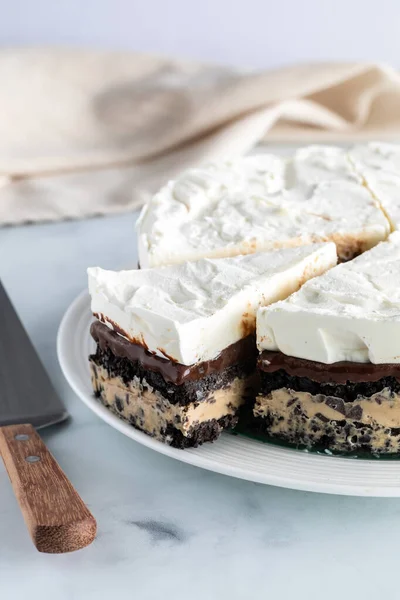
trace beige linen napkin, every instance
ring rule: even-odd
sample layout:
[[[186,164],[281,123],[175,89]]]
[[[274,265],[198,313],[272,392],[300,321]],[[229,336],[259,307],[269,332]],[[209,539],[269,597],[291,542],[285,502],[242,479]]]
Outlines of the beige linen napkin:
[[[10,49],[0,51],[0,223],[7,224],[128,211],[137,207],[162,184],[185,168],[207,161],[244,154],[261,141],[309,142],[348,141],[367,139],[400,139],[400,75],[390,67],[371,64],[316,64],[296,66],[268,72],[243,72],[139,54],[50,49]]]

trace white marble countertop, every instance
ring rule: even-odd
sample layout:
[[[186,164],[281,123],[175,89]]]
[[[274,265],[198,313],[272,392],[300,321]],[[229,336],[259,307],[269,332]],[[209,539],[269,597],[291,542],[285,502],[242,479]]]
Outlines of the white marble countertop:
[[[0,275],[54,383],[71,415],[69,423],[41,431],[44,439],[98,520],[98,537],[87,549],[67,555],[44,555],[37,552],[31,543],[2,464],[0,468],[0,597],[5,600],[28,598],[33,599],[74,600],[186,598],[191,600],[268,598],[275,599],[319,600],[396,598],[398,594],[398,538],[400,534],[400,501],[395,499],[351,498],[299,492],[259,485],[211,473],[169,459],[137,444],[103,423],[79,401],[63,378],[56,358],[56,332],[65,309],[86,284],[85,267],[92,265],[114,268],[136,264],[133,224],[135,215],[75,222],[0,229]]]

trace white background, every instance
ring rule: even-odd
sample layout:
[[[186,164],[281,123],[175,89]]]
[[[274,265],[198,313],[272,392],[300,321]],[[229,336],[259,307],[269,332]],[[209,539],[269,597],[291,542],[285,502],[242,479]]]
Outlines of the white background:
[[[136,50],[182,56],[217,62],[258,68],[276,66],[293,62],[319,60],[370,60],[385,61],[400,67],[400,0],[203,0],[196,2],[188,0],[0,0],[0,41],[2,45],[41,44],[83,45]]]

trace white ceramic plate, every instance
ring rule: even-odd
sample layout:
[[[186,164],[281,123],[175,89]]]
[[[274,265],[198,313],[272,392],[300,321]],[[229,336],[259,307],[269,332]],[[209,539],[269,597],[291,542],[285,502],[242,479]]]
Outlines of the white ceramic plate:
[[[364,496],[391,496],[400,497],[400,460],[365,460],[319,455],[298,450],[279,447],[243,437],[223,434],[218,441],[195,449],[179,450],[166,445],[133,428],[99,403],[93,396],[89,376],[88,356],[93,350],[95,345],[89,334],[89,329],[92,318],[88,293],[82,293],[72,304],[67,311],[61,323],[58,334],[57,347],[59,361],[65,377],[75,392],[91,410],[110,425],[137,442],[165,455],[196,466],[227,475],[261,483],[290,488],[317,492]]]

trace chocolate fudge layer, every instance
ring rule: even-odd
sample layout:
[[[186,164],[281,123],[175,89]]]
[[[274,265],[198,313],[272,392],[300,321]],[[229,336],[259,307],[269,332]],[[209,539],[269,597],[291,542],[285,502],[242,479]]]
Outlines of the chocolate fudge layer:
[[[329,365],[312,361],[290,357],[278,352],[263,351],[259,358],[260,388],[253,410],[253,418],[249,426],[253,431],[284,440],[297,446],[322,448],[340,452],[350,452],[362,450],[377,454],[400,452],[400,364],[381,364],[341,362]]]
[[[96,353],[90,356],[91,379],[94,392],[104,404],[135,427],[154,437],[179,448],[195,447],[204,442],[216,440],[222,430],[235,424],[238,409],[252,393],[252,382],[256,361],[255,336],[249,336],[226,348],[215,360],[203,362],[189,367],[154,355],[138,344],[134,344],[119,335],[97,320],[91,327],[91,334],[97,344]]]

